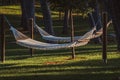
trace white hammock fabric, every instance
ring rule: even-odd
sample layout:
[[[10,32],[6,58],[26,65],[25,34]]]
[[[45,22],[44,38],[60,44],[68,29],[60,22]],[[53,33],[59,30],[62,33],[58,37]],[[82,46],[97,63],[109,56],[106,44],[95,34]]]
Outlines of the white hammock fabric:
[[[36,24],[34,27],[38,30],[41,35],[43,39],[50,41],[57,42],[71,42],[71,37],[59,37],[51,35],[41,28]],[[93,38],[96,38],[102,35],[103,33],[103,28],[99,29],[94,35],[93,33]],[[79,39],[80,40],[82,36],[75,36],[74,39],[76,41]],[[111,21],[109,21],[107,25],[107,27],[113,22]]]
[[[83,36],[79,39],[77,40],[79,41],[71,42],[71,43],[57,44],[46,43],[34,40],[28,37],[14,28],[14,27],[11,26],[11,29],[13,33],[16,40],[16,43],[22,46],[29,48],[37,49],[44,50],[51,50],[65,48],[75,47],[82,46],[86,45],[90,40],[93,36],[93,32],[97,29],[94,28],[88,32]]]
[[[93,34],[93,38],[95,38],[100,37],[103,33],[103,28],[100,29],[96,32]],[[107,29],[112,22],[112,20],[111,20],[107,23],[106,27],[107,25]]]
[[[59,37],[51,35],[45,31],[37,25],[35,25],[35,27],[39,32],[41,34],[42,38],[49,41],[58,42],[71,42],[71,37]],[[83,36],[75,36],[74,39],[75,41],[81,38]]]

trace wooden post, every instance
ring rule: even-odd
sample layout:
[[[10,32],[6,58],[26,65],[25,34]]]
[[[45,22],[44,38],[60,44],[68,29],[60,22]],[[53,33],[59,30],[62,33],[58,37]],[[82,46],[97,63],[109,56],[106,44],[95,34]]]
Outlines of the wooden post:
[[[70,20],[71,32],[71,42],[74,42],[74,30],[73,19],[72,12],[72,8],[70,11]],[[75,49],[76,48],[72,47],[72,59],[75,59]]]
[[[4,62],[5,60],[5,24],[4,15],[2,13],[1,18],[1,35],[0,36],[1,36],[0,40],[1,38],[1,44],[0,42],[1,46],[1,61]]]
[[[30,32],[30,36],[32,40],[34,37],[34,25],[33,18],[31,18],[28,20],[28,24],[30,29],[29,28]],[[34,52],[34,51],[31,47],[30,52],[31,56],[33,56]]]
[[[105,11],[103,14],[103,51],[102,56],[104,63],[107,63],[107,13]]]

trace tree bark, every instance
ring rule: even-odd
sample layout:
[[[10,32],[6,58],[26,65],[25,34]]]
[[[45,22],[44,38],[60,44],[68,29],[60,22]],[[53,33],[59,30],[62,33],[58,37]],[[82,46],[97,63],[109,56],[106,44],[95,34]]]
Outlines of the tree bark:
[[[68,34],[69,20],[69,16],[70,10],[69,9],[65,9],[64,15],[64,19],[63,23],[64,21],[63,26],[63,32],[61,33],[65,34]]]
[[[113,16],[111,16],[112,18],[113,26],[115,31],[117,43],[117,50],[120,51],[120,8],[119,10],[120,5],[120,1],[118,0],[109,0],[108,3],[109,6],[111,10],[111,13],[109,13]]]
[[[24,30],[28,30],[27,23],[27,15],[25,5],[25,0],[22,0],[20,1],[21,5],[21,9],[22,13],[21,18],[21,26],[22,26]]]
[[[34,11],[35,13],[34,4],[34,0],[21,0],[21,7],[22,13],[21,24],[24,30],[27,30],[25,29],[29,30],[28,21],[29,18],[33,18],[34,19],[35,18]]]
[[[50,8],[49,8],[47,0],[40,0],[41,8],[42,10],[44,23],[45,29],[48,33],[53,35],[54,34],[53,30],[53,26],[51,14]]]

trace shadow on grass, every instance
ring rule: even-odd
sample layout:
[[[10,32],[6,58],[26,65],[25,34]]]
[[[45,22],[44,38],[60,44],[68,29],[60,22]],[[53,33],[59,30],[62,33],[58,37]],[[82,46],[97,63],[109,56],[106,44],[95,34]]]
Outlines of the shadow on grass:
[[[8,59],[20,60],[23,59],[32,58],[30,56],[29,49],[27,48],[22,47],[17,45],[18,44],[12,44],[12,46],[8,46],[7,48],[8,48],[6,52],[6,56],[8,57]],[[61,56],[71,56],[72,52],[71,53],[71,49],[62,49],[58,50],[50,50],[46,51],[40,50],[34,50],[34,56],[32,57],[36,57],[39,56],[37,57],[43,56],[41,57],[45,56],[47,57],[48,56],[52,56],[53,57],[58,56],[56,57]],[[101,52],[102,54],[102,48],[99,46],[92,47],[88,45],[88,47],[86,47],[76,48],[76,56],[80,54],[81,55],[95,55],[93,54],[97,55],[96,54],[100,55]],[[115,52],[115,47],[110,46],[108,49],[108,53],[111,52]]]
[[[77,75],[71,74],[66,75],[68,74],[63,75],[65,74],[61,75],[51,75],[53,74],[49,75],[35,75],[25,76],[21,76],[17,77],[19,76],[9,77],[0,77],[0,80],[120,80],[119,78],[119,74],[104,74],[100,73],[102,74],[75,74]]]
[[[96,45],[93,47],[88,47],[84,46],[84,47],[75,48],[76,55],[77,54],[84,54],[82,55],[87,54],[85,55],[89,54],[87,55],[91,54],[95,54],[98,53],[96,54],[102,53],[102,47],[100,46],[96,46]],[[71,55],[72,51],[71,49],[61,49],[59,50],[46,51],[42,51],[36,50],[36,54],[42,53],[42,56],[55,56],[62,55],[66,56]],[[111,52],[116,52],[115,47],[111,47],[113,46],[109,47],[107,51],[108,53]],[[92,44],[91,43],[91,45],[92,45]]]
[[[53,64],[49,65],[36,65],[38,64],[34,65],[20,66],[13,66],[16,64],[11,64],[3,65],[5,64],[0,64],[0,66],[3,66],[0,69],[3,70],[14,70],[18,71],[24,69],[25,69],[27,70],[23,72],[9,73],[4,73],[4,75],[9,74],[19,74],[19,76],[12,76],[4,77],[0,76],[0,80],[120,80],[116,78],[120,77],[120,64],[118,63],[119,59],[111,59],[108,64],[103,64],[101,61],[97,60],[92,60],[79,62],[75,62],[66,64],[52,65]],[[32,68],[34,68],[33,72],[32,69]],[[84,68],[81,68],[82,67]]]
[[[45,68],[58,67],[62,67],[60,68],[65,67],[73,67],[78,66],[82,66],[86,67],[84,66],[95,67],[100,67],[97,69],[102,68],[110,69],[109,68],[111,69],[112,67],[114,70],[114,66],[115,67],[120,69],[120,65],[119,62],[120,58],[116,58],[118,59],[109,59],[107,64],[104,63],[100,60],[88,60],[73,62],[69,63],[55,64],[46,64],[46,63],[42,65],[38,65],[40,64],[38,63],[35,65],[30,64],[32,65],[23,66],[25,65],[21,66],[10,66],[12,65],[16,65],[16,63],[12,64],[14,63],[10,64],[2,64],[1,62],[0,66],[2,66],[1,69],[3,69],[7,67],[8,66],[9,66],[8,69],[12,69],[27,68]]]

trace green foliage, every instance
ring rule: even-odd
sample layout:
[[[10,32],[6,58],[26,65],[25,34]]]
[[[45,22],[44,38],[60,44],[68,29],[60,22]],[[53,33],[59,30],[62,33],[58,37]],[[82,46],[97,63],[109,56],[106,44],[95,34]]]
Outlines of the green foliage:
[[[73,9],[75,11],[79,11],[85,13],[83,12],[87,12],[92,8],[90,8],[86,5],[88,1],[86,0],[47,0],[50,2],[52,9],[56,10],[63,11],[66,9]]]

